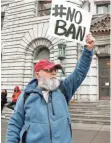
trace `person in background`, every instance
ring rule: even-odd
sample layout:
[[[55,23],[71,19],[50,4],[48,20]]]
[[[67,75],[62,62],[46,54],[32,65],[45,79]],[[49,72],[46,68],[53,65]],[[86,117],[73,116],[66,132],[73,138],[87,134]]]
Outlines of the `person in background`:
[[[11,102],[6,106],[9,108],[13,110],[14,110],[14,108],[16,104],[18,98],[21,93],[21,91],[19,87],[20,86],[15,86],[13,95],[12,96],[12,102]]]
[[[7,102],[7,90],[5,89],[3,89],[1,93],[1,114],[3,109],[4,106]]]

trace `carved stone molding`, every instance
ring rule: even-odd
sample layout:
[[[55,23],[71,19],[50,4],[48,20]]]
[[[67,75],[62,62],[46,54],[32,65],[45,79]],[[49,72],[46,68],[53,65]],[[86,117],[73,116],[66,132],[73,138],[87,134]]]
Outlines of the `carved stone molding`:
[[[110,45],[108,44],[109,45],[105,45],[101,46],[103,45],[99,46],[95,46],[96,55],[100,56],[103,55],[110,55]]]
[[[110,16],[109,15],[106,15],[102,16],[98,18],[96,18],[96,19],[92,21],[91,27],[91,31],[92,33],[97,32],[109,32],[110,30]]]

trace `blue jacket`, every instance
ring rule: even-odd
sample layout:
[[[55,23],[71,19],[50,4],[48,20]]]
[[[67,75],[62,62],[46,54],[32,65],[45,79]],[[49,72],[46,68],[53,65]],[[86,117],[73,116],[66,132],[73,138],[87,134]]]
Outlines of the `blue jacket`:
[[[24,91],[20,96],[18,100],[13,114],[9,122],[6,138],[6,143],[19,143],[20,140],[20,143],[72,143],[71,130],[71,122],[67,104],[65,97],[61,92],[59,89],[54,90],[51,94],[50,92],[49,101],[48,105],[44,99],[42,93],[41,88],[40,90],[37,86],[37,81],[38,80],[34,79],[27,85],[25,90]],[[92,59],[93,51],[94,50],[90,51],[88,49],[84,48],[84,50],[80,59],[77,64],[76,68],[75,69],[69,76],[65,78],[62,83],[66,90],[66,97],[68,100],[68,103],[74,94],[76,90],[80,85],[86,76],[87,73],[89,69],[90,65]],[[24,102],[24,92],[29,93],[30,93],[30,95],[27,99],[25,103]]]

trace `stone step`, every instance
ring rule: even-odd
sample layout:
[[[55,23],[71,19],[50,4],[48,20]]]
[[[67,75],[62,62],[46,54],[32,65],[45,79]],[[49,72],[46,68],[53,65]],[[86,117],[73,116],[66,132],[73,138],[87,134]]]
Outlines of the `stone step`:
[[[84,104],[69,104],[69,108],[71,106],[91,106],[104,107],[110,107],[110,104],[88,104],[90,103],[86,104],[82,103]]]
[[[81,108],[69,108],[69,111],[72,112],[84,113],[88,113],[91,112],[91,114],[94,113],[99,114],[97,113],[106,114],[110,114],[110,110],[93,110],[89,108],[86,108],[85,110]],[[6,108],[8,109],[5,109],[1,112],[4,113],[8,113],[12,114],[13,112],[13,110]]]
[[[77,112],[70,112],[70,114],[77,114],[82,115],[86,115],[99,116],[97,115],[102,116],[110,116],[110,113],[105,113],[101,112],[103,113],[99,112],[94,111],[96,112],[83,112],[79,111],[81,112],[75,111]]]
[[[106,108],[110,108],[110,105],[103,105],[91,104],[72,104],[68,106],[70,107],[74,106],[81,107],[93,107]]]
[[[2,112],[3,114],[6,113],[13,113],[13,110],[3,110]]]
[[[110,115],[110,112],[108,111],[99,111],[93,110],[95,111],[91,110],[85,110],[79,109],[73,110],[75,109],[70,109],[69,112],[71,113],[84,114],[94,114],[97,115],[98,114],[107,115],[105,114]]]
[[[106,120],[96,119],[85,119],[81,118],[83,119],[79,118],[71,118],[72,123],[79,123],[92,124],[101,124],[110,125],[110,120]],[[8,120],[11,118],[6,116],[1,116],[1,119]]]
[[[13,110],[8,110],[10,111],[5,110],[1,113],[13,113]]]
[[[95,109],[106,110],[110,110],[110,107],[104,107],[92,106],[71,106],[68,108],[79,108],[83,109],[81,108],[86,109]]]
[[[71,114],[71,118],[76,118],[89,119],[89,118],[93,119],[97,119],[106,120],[110,120],[110,116],[106,115],[96,115],[88,114],[90,115],[82,114]]]
[[[89,114],[76,114],[78,113],[74,114],[75,113],[71,114],[73,113],[69,114],[71,115],[71,118],[75,118],[79,119],[77,118],[86,119],[90,119],[88,118],[93,119],[97,119],[106,120],[110,120],[110,115],[105,115],[95,114],[97,115]],[[10,113],[7,113],[2,115],[5,115],[5,117],[9,117],[10,118],[12,114]]]
[[[6,107],[5,107],[2,112],[6,111],[5,112],[7,111],[8,112],[13,112],[13,110]]]
[[[1,119],[5,120],[9,120],[11,118],[9,117],[5,117],[7,116],[3,115],[2,114]]]
[[[101,112],[101,114],[97,112],[91,113],[93,112],[70,112],[70,115],[73,116],[78,117],[76,116],[82,117],[86,117],[90,116],[91,117],[96,117],[94,118],[98,117],[105,118],[106,117],[110,117],[110,113],[106,113],[102,114]],[[7,112],[3,113],[3,115],[10,117],[12,114],[12,112]]]
[[[96,103],[101,104],[105,104],[109,103],[110,105],[111,101],[109,100],[104,100],[92,101],[77,101],[76,99],[74,103],[71,103],[73,102],[73,99],[71,100],[72,102],[70,102],[70,104],[79,103],[77,104],[86,103],[84,104],[93,103],[91,104]]]
[[[103,110],[99,109],[95,109],[85,108],[87,109],[81,108],[70,108],[69,111],[86,111],[95,112],[93,111],[104,112],[102,113],[106,112],[110,112],[110,109],[105,109]]]
[[[102,124],[109,125],[110,123],[110,102],[108,101],[100,101],[98,102],[79,102],[71,103],[69,106],[69,110],[71,115],[71,119],[73,123],[77,123],[90,124]]]
[[[89,119],[75,118],[71,118],[71,121],[74,123],[79,123],[92,124],[102,124],[109,125],[110,124],[110,120],[106,120],[96,119]]]
[[[73,105],[69,105],[69,109],[71,107],[84,107],[82,108],[86,107],[90,107],[103,108],[107,108],[105,109],[110,108],[110,105],[89,105],[85,104],[87,105],[82,104],[78,105],[80,104],[75,104]]]
[[[70,106],[69,109],[81,109],[88,110],[86,109],[95,110],[109,110],[110,112],[110,108],[109,107],[107,108],[94,107],[86,107],[88,106],[84,107],[82,107],[78,106],[80,107],[74,106]]]
[[[90,112],[96,112],[107,113],[105,112],[109,113],[111,111],[109,110],[101,110],[89,109],[90,108],[85,109],[79,108],[70,108],[69,110],[70,112],[77,111]]]
[[[11,111],[7,112],[3,112],[2,114],[9,114],[10,115],[11,114],[12,116],[13,112],[9,112]]]
[[[11,117],[13,115],[10,113],[5,113],[4,115],[7,117]]]
[[[74,104],[70,104],[69,106],[69,110],[71,115],[71,119],[73,123],[78,123],[89,124],[87,123],[92,124],[102,124],[109,125],[110,123],[110,113],[109,102],[101,101],[99,102],[77,102]],[[13,112],[14,111],[6,107],[4,107],[1,118],[7,120],[9,120]]]
[[[8,120],[9,120],[11,116],[14,111],[8,108],[7,108],[6,104],[5,107],[4,107],[1,115],[1,119]]]
[[[105,101],[104,99],[104,101],[100,101],[100,100],[96,102],[97,101],[92,102],[94,101],[85,101],[87,102],[83,101],[77,101],[73,102],[73,99],[71,103],[70,101],[70,104],[102,104],[100,105],[105,104],[106,105],[107,104],[111,104],[111,102],[109,100]]]

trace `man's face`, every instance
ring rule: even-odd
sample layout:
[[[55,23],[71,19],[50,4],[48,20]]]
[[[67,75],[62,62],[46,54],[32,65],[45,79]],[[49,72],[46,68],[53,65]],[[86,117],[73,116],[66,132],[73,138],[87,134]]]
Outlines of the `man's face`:
[[[57,70],[53,68],[54,69],[44,70],[40,70],[40,71],[35,73],[36,78],[38,79],[38,86],[47,90],[51,91],[57,88],[58,88],[58,87],[60,84],[59,80],[57,78]]]
[[[53,68],[53,69],[44,70],[40,70],[40,71],[35,73],[36,79],[37,77],[38,81],[41,76],[47,80],[48,79],[52,78],[56,78],[57,76],[57,70]]]

